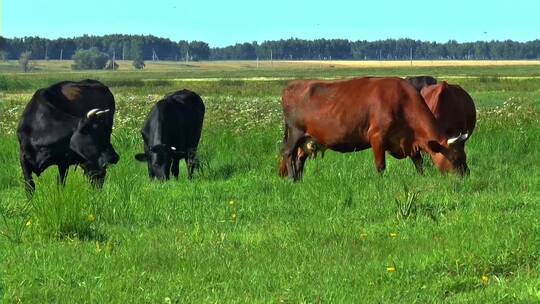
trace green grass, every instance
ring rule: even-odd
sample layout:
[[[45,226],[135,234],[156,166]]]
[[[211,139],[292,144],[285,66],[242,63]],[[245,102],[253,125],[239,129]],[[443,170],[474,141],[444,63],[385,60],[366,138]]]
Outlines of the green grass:
[[[500,79],[501,75],[516,75],[515,69],[483,70],[459,69],[434,73],[447,76],[488,75],[482,78],[448,78],[463,85],[473,95],[479,111],[478,126],[467,147],[471,176],[462,180],[455,176],[441,176],[431,165],[424,176],[417,175],[411,161],[389,159],[384,177],[376,175],[371,150],[351,154],[327,153],[324,158],[308,162],[303,182],[294,184],[277,178],[277,159],[282,133],[279,93],[286,80],[260,81],[232,80],[210,81],[172,81],[180,73],[158,72],[144,78],[158,78],[161,83],[139,85],[137,72],[109,73],[2,75],[10,81],[25,81],[25,86],[7,84],[0,99],[0,230],[10,237],[0,237],[0,294],[4,302],[120,303],[245,302],[355,302],[359,303],[502,302],[540,302],[540,103],[538,80]],[[37,192],[29,203],[23,191],[14,132],[19,115],[35,88],[63,78],[79,79],[93,76],[109,82],[118,103],[113,142],[122,159],[110,171],[103,190],[94,191],[78,171],[70,170],[66,187],[56,187],[56,168],[51,168],[36,180]],[[149,183],[145,165],[135,161],[132,156],[143,149],[138,131],[150,107],[164,93],[184,87],[200,91],[208,109],[199,152],[205,168],[189,183],[183,165],[180,182]],[[290,70],[292,77],[344,77],[350,71],[338,70]],[[229,78],[221,71],[201,72],[200,77]],[[426,70],[406,69],[395,74],[425,74]],[[257,71],[239,71],[235,76],[254,77]],[[392,74],[388,70],[369,70],[374,74]]]

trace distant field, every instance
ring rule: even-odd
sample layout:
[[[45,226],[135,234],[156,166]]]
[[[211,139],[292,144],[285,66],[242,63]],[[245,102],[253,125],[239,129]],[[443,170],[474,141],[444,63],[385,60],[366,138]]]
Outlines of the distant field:
[[[70,61],[36,62],[32,73],[19,73],[15,62],[0,63],[0,235],[0,297],[6,303],[269,303],[538,303],[540,299],[540,62],[494,62],[471,65],[466,62],[439,62],[420,67],[420,62],[387,62],[378,67],[372,62],[263,62],[238,62],[148,63],[145,71],[131,71],[131,62],[120,62],[121,71],[70,71]],[[376,175],[371,150],[347,154],[327,152],[324,159],[308,160],[304,181],[294,184],[277,177],[277,163],[283,131],[280,101],[281,90],[291,78],[339,78],[370,75],[408,76],[430,74],[462,86],[472,94],[478,109],[478,127],[466,147],[471,175],[463,180],[455,176],[442,176],[429,164],[425,176],[419,176],[410,161],[388,158],[388,168],[383,177]],[[112,141],[122,160],[111,169],[102,191],[91,190],[79,170],[70,170],[65,189],[56,187],[56,168],[51,168],[37,179],[37,194],[28,202],[22,187],[15,131],[21,112],[35,90],[61,80],[95,78],[109,85],[118,104]],[[132,156],[143,148],[139,130],[151,106],[166,93],[186,87],[200,93],[208,109],[199,151],[204,167],[191,182],[186,181],[185,166],[181,165],[181,180],[155,184],[148,181],[146,165],[136,162]],[[399,212],[409,205],[408,213]]]
[[[365,68],[397,68],[440,67],[511,67],[536,66],[540,69],[540,60],[424,60],[404,61],[347,61],[341,60],[319,61],[313,60],[291,61],[264,61],[212,61],[190,62],[158,61],[154,62],[150,61],[145,62],[147,71],[176,71],[196,69],[201,70],[225,70],[266,69],[288,69],[337,68],[342,69],[346,68],[350,69]],[[72,60],[60,60],[36,60],[31,63],[34,72],[45,71],[71,71]],[[4,71],[13,72],[18,70],[18,61],[0,62],[0,72]],[[118,60],[119,67],[119,71],[130,71],[135,70],[130,61],[126,61]]]

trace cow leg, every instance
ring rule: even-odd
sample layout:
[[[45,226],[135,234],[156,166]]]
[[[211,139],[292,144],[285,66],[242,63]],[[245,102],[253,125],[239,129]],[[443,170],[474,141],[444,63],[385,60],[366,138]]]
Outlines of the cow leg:
[[[296,160],[297,156],[296,154],[296,150],[299,146],[300,142],[305,135],[303,131],[294,128],[290,128],[290,132],[286,142],[285,143],[283,149],[282,156],[285,162],[288,174],[288,177],[294,181],[298,181],[301,177],[297,171]]]
[[[58,167],[59,174],[58,176],[57,183],[62,186],[66,185],[65,184],[65,180],[67,176],[69,166],[65,164],[59,164]]]
[[[33,180],[32,173],[32,168],[28,161],[21,155],[20,158],[20,162],[24,179],[26,192],[29,197],[34,193],[35,189],[35,184]]]
[[[297,151],[296,167],[297,171],[298,179],[302,179],[305,162],[307,160],[308,156],[308,155],[301,147],[297,148],[298,153]]]
[[[410,157],[414,164],[416,169],[419,174],[423,174],[423,160],[422,156],[420,152],[414,154]]]
[[[373,151],[375,162],[376,168],[378,172],[381,176],[385,169],[385,153],[386,149],[385,148],[384,137],[380,134],[375,134],[370,137],[370,143]]]
[[[179,174],[179,159],[173,159],[172,161],[171,172],[173,176],[174,176],[176,180],[178,180]]]
[[[198,161],[195,150],[188,150],[187,156],[185,159],[188,176],[188,179],[192,179],[193,174],[195,170],[198,165]]]

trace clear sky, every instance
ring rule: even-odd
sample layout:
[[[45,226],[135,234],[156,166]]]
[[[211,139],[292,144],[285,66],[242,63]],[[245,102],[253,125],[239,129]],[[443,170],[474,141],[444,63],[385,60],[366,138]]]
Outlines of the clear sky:
[[[79,36],[83,34],[100,35],[113,33],[132,34],[150,34],[175,40],[200,40],[208,42],[212,46],[224,46],[237,42],[270,40],[293,37],[309,39],[320,38],[346,38],[352,40],[371,40],[407,37],[420,40],[443,41],[454,39],[460,42],[492,39],[526,41],[540,38],[540,0],[485,1],[463,0],[441,1],[355,0],[306,1],[302,0],[281,0],[259,1],[237,0],[210,1],[198,0],[185,1],[165,0],[131,1],[115,0],[0,0],[3,5],[3,37],[39,36],[51,38]]]

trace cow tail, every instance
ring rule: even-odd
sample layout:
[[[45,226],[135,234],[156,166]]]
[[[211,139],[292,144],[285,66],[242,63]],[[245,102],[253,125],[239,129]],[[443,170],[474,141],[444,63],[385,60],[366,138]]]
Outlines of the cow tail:
[[[289,135],[289,127],[287,123],[285,121],[284,126],[284,133],[282,143],[282,147],[279,159],[279,176],[284,177],[286,177],[288,174],[286,163],[286,162],[283,156],[284,148],[287,142]]]

